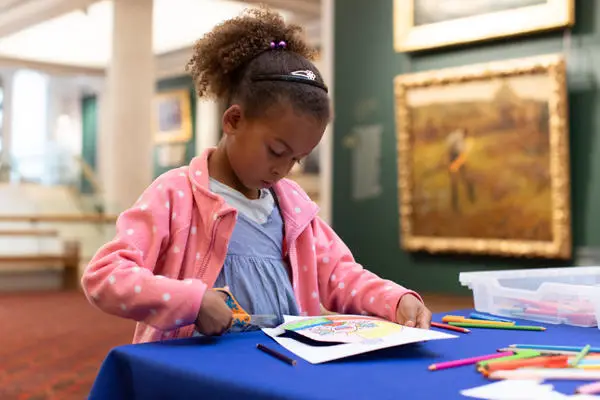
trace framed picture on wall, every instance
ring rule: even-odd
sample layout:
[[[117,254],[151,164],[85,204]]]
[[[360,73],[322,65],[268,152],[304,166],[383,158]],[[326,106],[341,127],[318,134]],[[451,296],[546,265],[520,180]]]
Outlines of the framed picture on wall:
[[[394,0],[394,47],[397,52],[415,51],[480,41],[572,26],[574,22],[574,0]]]
[[[160,144],[188,142],[192,137],[191,107],[190,92],[186,88],[178,90],[163,92],[156,95],[154,101],[154,111],[155,143]]]
[[[398,168],[398,188],[401,235],[401,246],[408,251],[453,252],[568,259],[572,254],[570,193],[569,150],[565,60],[559,54],[397,76],[395,80]]]

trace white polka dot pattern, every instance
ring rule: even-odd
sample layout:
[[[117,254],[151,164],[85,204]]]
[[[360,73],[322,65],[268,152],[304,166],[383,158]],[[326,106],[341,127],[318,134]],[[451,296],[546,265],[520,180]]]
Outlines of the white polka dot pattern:
[[[209,150],[192,161],[189,167],[177,168],[162,175],[142,195],[133,207],[120,215],[117,225],[118,233],[113,241],[100,249],[84,272],[82,285],[89,299],[98,307],[112,313],[116,310],[125,318],[144,316],[148,320],[138,323],[133,342],[161,340],[162,336],[172,338],[174,331],[178,336],[191,334],[194,326],[183,326],[195,320],[205,287],[202,279],[221,267],[222,261],[205,253],[215,239],[216,248],[227,248],[217,241],[227,237],[235,222],[225,204],[219,204],[207,189],[208,180],[199,177],[208,177],[207,162]],[[286,225],[286,254],[293,269],[293,285],[302,315],[320,315],[320,302],[331,311],[357,313],[393,318],[395,305],[407,290],[392,282],[382,280],[353,261],[352,255],[329,226],[318,217],[318,209],[298,185],[283,179],[274,186]],[[198,270],[204,255],[207,262]]]

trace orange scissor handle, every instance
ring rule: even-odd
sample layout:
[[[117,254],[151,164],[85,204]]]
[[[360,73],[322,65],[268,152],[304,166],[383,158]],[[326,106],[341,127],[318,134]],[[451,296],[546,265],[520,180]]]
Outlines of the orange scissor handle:
[[[232,310],[233,318],[232,323],[232,327],[244,327],[250,324],[251,320],[250,316],[240,305],[229,290],[225,288],[214,288],[215,291],[222,293],[226,295],[225,301],[228,307]]]

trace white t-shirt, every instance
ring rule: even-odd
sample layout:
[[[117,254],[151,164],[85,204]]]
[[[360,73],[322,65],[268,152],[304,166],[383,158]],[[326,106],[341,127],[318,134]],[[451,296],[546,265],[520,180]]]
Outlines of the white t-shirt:
[[[255,222],[262,225],[267,221],[273,210],[275,205],[275,201],[270,190],[264,189],[260,190],[260,195],[258,199],[249,199],[238,191],[210,177],[209,187],[212,192],[223,197],[226,203]]]

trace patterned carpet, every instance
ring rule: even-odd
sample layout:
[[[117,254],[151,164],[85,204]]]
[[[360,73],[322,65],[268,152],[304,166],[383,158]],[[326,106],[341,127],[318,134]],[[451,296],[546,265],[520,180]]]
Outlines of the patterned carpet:
[[[45,293],[11,294],[0,294],[0,318],[4,333],[0,340],[0,400],[79,400],[87,397],[101,363],[111,348],[120,345],[130,343],[133,334],[134,322],[106,315],[92,307],[80,292],[51,292]],[[472,298],[438,295],[423,295],[424,299],[433,312],[441,312],[455,309],[472,307]]]
[[[0,319],[4,331],[0,341],[0,400],[66,400],[87,398],[99,367],[108,352],[112,347],[130,342],[133,334],[134,322],[106,315],[90,306],[81,292],[53,292],[49,293],[0,294]]]

